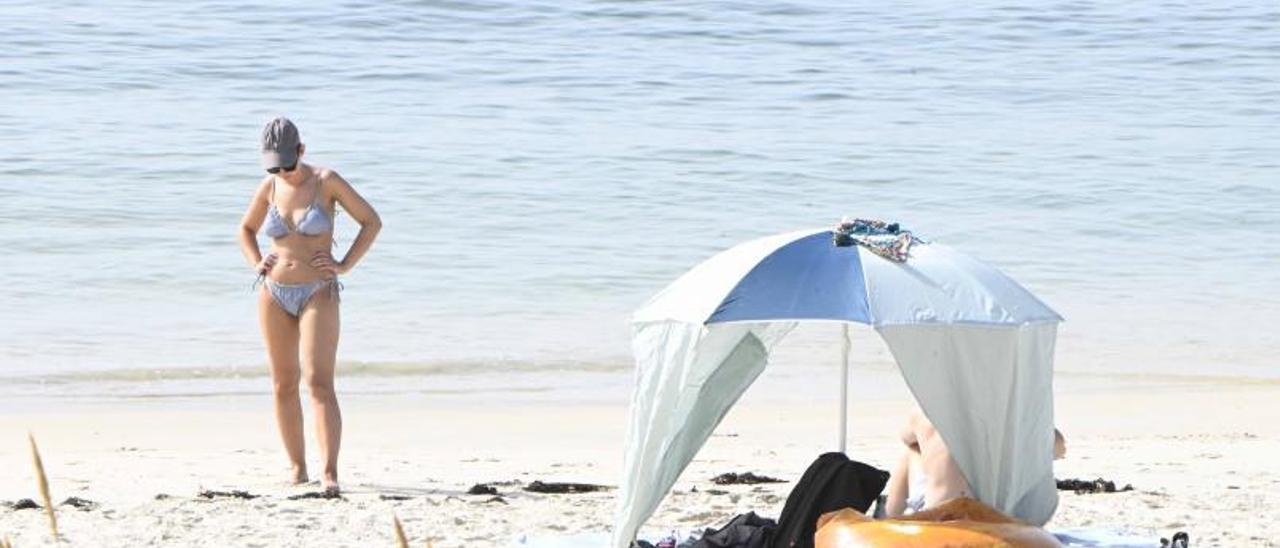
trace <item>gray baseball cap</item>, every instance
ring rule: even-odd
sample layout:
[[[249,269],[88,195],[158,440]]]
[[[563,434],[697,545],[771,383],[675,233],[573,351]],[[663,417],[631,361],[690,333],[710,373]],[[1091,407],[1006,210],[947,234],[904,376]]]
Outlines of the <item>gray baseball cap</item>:
[[[293,165],[297,163],[300,141],[298,129],[290,120],[284,117],[276,117],[266,124],[261,137],[261,147],[263,167],[268,169]]]

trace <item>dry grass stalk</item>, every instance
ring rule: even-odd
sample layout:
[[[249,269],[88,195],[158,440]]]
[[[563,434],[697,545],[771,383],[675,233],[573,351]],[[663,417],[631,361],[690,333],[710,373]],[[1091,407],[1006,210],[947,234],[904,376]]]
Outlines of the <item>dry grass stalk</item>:
[[[401,523],[397,516],[393,513],[393,519],[395,534],[399,548],[408,548],[409,546]]]
[[[29,431],[28,435],[32,458],[37,477],[39,490],[41,496],[49,519],[51,533],[55,542],[59,541],[56,516],[49,489],[48,482],[34,436]]]

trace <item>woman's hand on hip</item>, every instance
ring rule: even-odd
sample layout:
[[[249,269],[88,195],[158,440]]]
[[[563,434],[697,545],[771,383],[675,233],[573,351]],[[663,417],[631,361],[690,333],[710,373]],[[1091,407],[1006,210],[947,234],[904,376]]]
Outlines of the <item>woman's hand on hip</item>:
[[[310,262],[311,266],[323,272],[327,273],[329,278],[334,278],[349,271],[349,268],[341,262],[335,260],[329,251],[319,251],[313,257]]]
[[[262,275],[266,275],[273,269],[278,259],[277,255],[274,253],[269,253],[260,260],[255,267],[257,274]]]

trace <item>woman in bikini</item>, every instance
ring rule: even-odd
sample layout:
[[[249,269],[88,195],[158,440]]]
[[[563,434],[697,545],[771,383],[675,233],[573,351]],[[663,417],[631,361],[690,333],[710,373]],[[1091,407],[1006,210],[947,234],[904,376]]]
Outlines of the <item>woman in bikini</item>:
[[[330,494],[338,493],[337,463],[341,436],[341,416],[334,389],[336,352],[339,335],[339,276],[350,271],[370,248],[382,225],[378,215],[347,181],[332,170],[301,162],[305,150],[294,123],[282,117],[271,120],[264,129],[261,144],[263,163],[268,174],[259,185],[242,220],[239,241],[244,256],[263,282],[258,299],[258,313],[270,364],[274,388],[276,420],[292,467],[292,482],[308,482],[299,387],[301,379],[307,380],[317,426],[318,441],[324,466],[321,485]],[[342,260],[332,257],[334,214],[338,204],[362,227]],[[270,252],[264,257],[256,240],[259,229],[271,239]]]

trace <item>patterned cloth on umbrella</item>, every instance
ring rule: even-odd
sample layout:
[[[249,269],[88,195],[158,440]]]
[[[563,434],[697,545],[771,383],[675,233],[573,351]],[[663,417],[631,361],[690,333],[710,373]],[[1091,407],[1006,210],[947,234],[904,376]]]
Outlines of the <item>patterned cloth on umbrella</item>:
[[[867,219],[846,219],[833,228],[833,244],[839,247],[848,247],[854,245],[860,245],[880,256],[895,262],[905,262],[909,256],[910,245],[921,241],[909,231],[902,230],[898,223],[890,223],[881,220]]]

